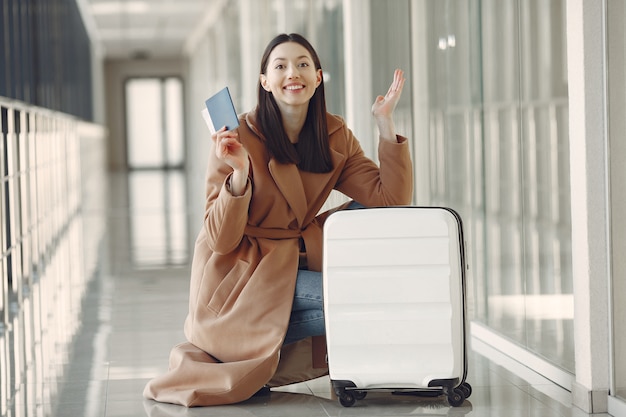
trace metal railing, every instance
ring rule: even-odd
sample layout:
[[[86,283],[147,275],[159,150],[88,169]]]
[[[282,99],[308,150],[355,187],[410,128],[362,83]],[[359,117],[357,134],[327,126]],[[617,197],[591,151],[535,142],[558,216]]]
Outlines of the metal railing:
[[[7,410],[13,410],[16,415],[36,415],[27,410],[30,404],[49,404],[56,387],[41,388],[43,380],[52,381],[64,371],[57,364],[64,363],[64,355],[79,327],[81,306],[88,283],[96,268],[94,251],[103,235],[103,228],[96,228],[88,234],[83,231],[84,184],[104,171],[104,134],[102,130],[68,115],[0,97],[1,136],[0,147],[0,415],[7,415]],[[17,411],[14,404],[24,404],[22,412]]]

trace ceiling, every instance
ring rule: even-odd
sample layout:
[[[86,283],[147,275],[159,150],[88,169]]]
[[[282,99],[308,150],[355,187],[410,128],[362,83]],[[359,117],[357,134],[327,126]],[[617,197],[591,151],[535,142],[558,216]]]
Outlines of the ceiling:
[[[211,21],[216,19],[227,0],[77,0],[83,19],[92,39],[104,58],[117,59],[140,58],[176,58],[181,56],[194,40]]]

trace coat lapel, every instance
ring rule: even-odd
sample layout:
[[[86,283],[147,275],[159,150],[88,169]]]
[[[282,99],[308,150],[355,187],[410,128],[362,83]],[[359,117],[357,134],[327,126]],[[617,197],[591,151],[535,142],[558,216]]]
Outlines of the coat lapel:
[[[272,158],[269,163],[269,169],[272,176],[279,189],[284,196],[294,213],[300,226],[304,224],[308,215],[307,210],[309,204],[315,202],[322,196],[326,199],[327,195],[333,187],[328,184],[334,181],[339,172],[336,168],[327,173],[314,173],[304,172],[300,173],[295,164],[279,164]],[[331,156],[333,163],[333,167],[338,167],[346,157],[340,153],[331,149]]]
[[[344,155],[332,149],[331,150],[331,157],[334,169],[327,173],[318,173],[302,172],[302,181],[309,197],[309,202],[312,203],[318,200],[322,195],[324,200],[326,200],[328,194],[334,186],[337,177],[341,172],[336,168],[342,165],[343,160],[345,159]],[[318,213],[311,213],[314,215]]]
[[[302,224],[306,215],[307,202],[301,178],[296,165],[292,164],[282,164],[277,162],[272,158],[269,163],[269,171],[278,187],[292,209],[296,217],[298,224]]]

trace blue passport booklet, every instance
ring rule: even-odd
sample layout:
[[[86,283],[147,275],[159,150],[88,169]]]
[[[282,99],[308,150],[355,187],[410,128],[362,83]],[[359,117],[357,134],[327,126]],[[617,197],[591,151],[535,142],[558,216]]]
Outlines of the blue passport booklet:
[[[238,127],[239,123],[237,115],[228,87],[225,87],[209,98],[205,102],[206,108],[202,110],[202,115],[212,134],[224,126],[226,126],[227,130],[232,130]]]

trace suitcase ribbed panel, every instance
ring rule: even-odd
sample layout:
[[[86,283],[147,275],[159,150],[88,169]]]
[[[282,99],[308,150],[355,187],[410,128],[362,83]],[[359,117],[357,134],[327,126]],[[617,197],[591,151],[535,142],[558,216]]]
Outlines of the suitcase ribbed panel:
[[[330,379],[352,381],[360,388],[424,388],[433,379],[463,378],[464,369],[464,331],[462,273],[458,220],[449,212],[443,209],[406,208],[367,209],[338,212],[329,217],[325,226],[324,245],[324,290]]]

